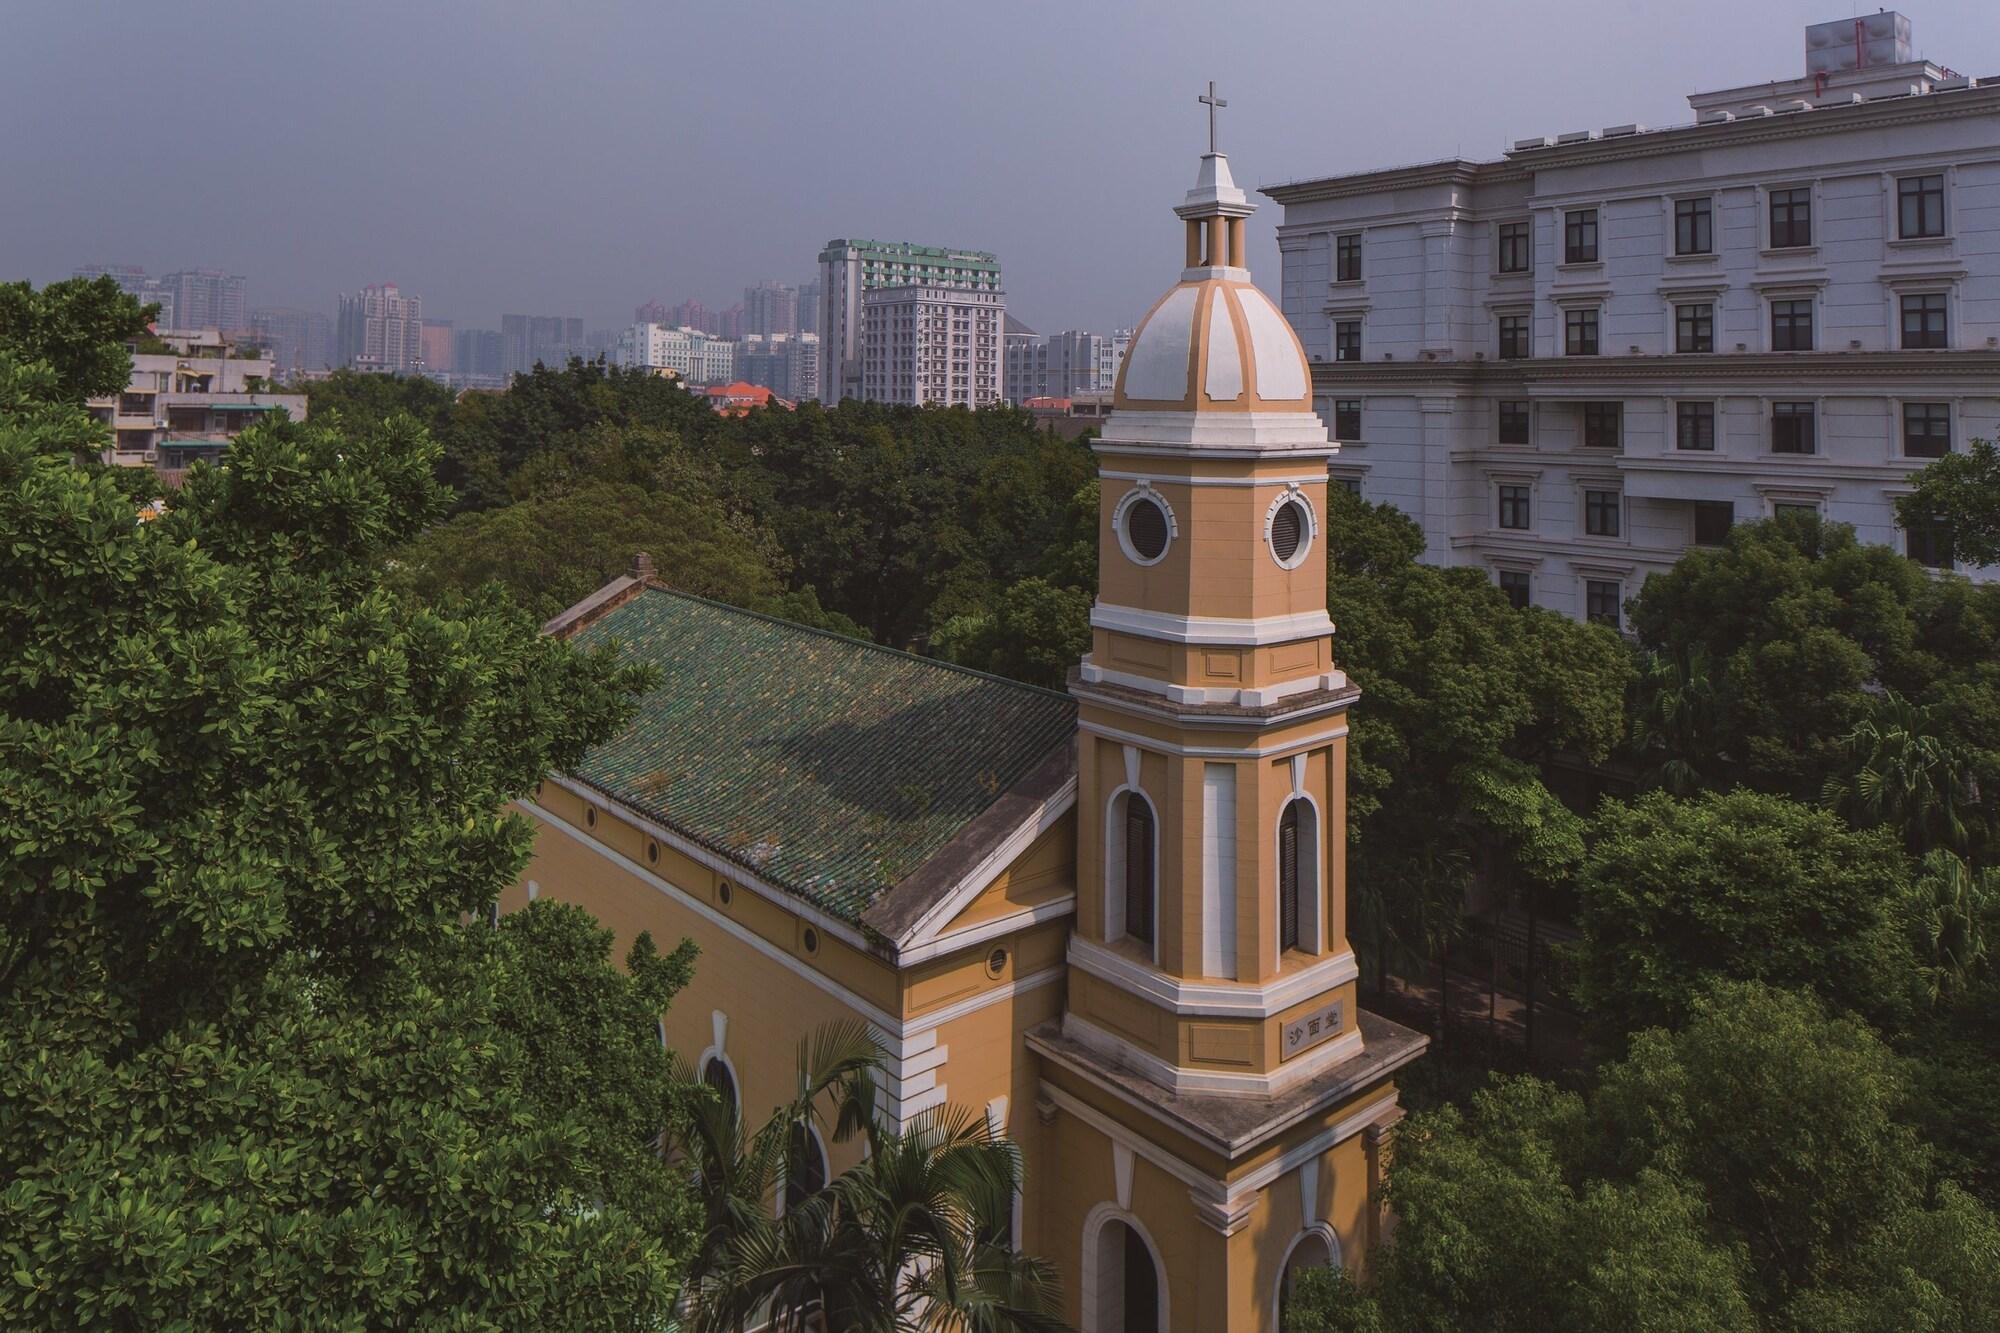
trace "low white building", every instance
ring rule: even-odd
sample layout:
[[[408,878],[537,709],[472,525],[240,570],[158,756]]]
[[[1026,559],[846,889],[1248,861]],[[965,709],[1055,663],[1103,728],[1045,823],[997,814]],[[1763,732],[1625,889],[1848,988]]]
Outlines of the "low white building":
[[[932,404],[980,407],[999,403],[1002,391],[1002,340],[1005,294],[994,288],[912,285],[876,287],[863,293],[861,323],[862,372],[861,395],[866,400],[917,405]]]
[[[297,421],[306,417],[307,399],[302,393],[274,392],[274,360],[268,355],[236,356],[234,341],[213,328],[193,330],[160,329],[132,343],[132,369],[126,388],[118,395],[89,399],[91,415],[111,430],[111,442],[102,455],[103,462],[128,466],[152,466],[173,473],[198,461],[219,462],[235,436],[273,411],[286,410]]]
[[[1500,162],[1449,161],[1267,187],[1282,207],[1283,306],[1312,360],[1316,404],[1342,443],[1334,477],[1371,500],[1393,502],[1422,523],[1431,562],[1485,568],[1515,599],[1612,622],[1649,573],[1666,569],[1690,545],[1720,541],[1732,522],[1805,507],[1935,566],[1952,563],[1926,533],[1899,530],[1892,503],[1929,459],[2000,428],[2000,81],[1979,81],[1909,57],[1909,20],[1892,13],[1808,29],[1807,77],[1691,96],[1696,123],[1657,131],[1630,124],[1522,141]]]
[[[691,385],[728,384],[735,376],[735,343],[688,326],[671,327],[656,323],[638,323],[621,331],[609,357],[613,365],[668,373]]]

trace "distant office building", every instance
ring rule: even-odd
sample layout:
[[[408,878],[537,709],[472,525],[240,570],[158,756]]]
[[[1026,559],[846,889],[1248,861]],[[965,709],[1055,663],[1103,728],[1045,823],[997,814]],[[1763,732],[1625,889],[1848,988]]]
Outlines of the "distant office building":
[[[504,365],[504,342],[499,330],[481,329],[456,330],[454,338],[453,382],[463,387],[486,388],[503,388],[508,380]]]
[[[1009,314],[1004,321],[1003,346],[1003,400],[1012,406],[1022,406],[1028,399],[1045,396],[1046,344],[1042,336]]]
[[[710,331],[719,337],[731,340],[741,339],[746,329],[746,310],[744,305],[740,303],[735,306],[720,312],[713,316]]]
[[[510,374],[529,373],[537,363],[553,368],[566,365],[572,354],[582,355],[584,341],[582,320],[577,318],[546,316],[503,315],[501,329],[505,373]]]
[[[788,336],[799,332],[797,288],[775,281],[764,281],[744,290],[742,336]]]
[[[651,323],[668,324],[675,322],[671,319],[672,311],[661,302],[655,299],[635,308],[633,322],[639,324]]]
[[[863,293],[859,342],[864,353],[860,396],[868,400],[916,405],[939,404],[977,408],[1001,401],[1004,294],[997,289],[967,286],[902,285],[878,287]]]
[[[213,328],[232,334],[247,332],[250,326],[245,296],[245,278],[214,269],[190,269],[167,274],[160,279],[161,288],[172,293],[174,327],[192,329]]]
[[[160,307],[155,323],[157,327],[174,327],[174,293],[164,285],[161,279],[148,276],[142,267],[129,265],[85,265],[72,270],[72,277],[92,279],[102,276],[111,276],[122,290],[144,304],[155,304]]]
[[[336,335],[336,358],[340,365],[366,372],[405,374],[423,370],[421,298],[403,295],[394,283],[365,286],[358,294],[340,296]]]
[[[251,334],[270,356],[278,379],[289,379],[303,372],[318,372],[330,369],[333,363],[333,323],[322,312],[289,307],[267,307],[250,311]]]
[[[656,324],[635,324],[621,333],[611,355],[612,364],[667,374],[693,385],[725,384],[736,378],[734,361],[736,344],[691,327],[670,328]]]
[[[1109,395],[1115,391],[1117,377],[1132,336],[1132,329],[1119,329],[1106,336],[1100,336],[1097,341],[1097,379],[1096,394]]]
[[[763,386],[794,402],[816,398],[818,394],[819,362],[819,343],[816,335],[807,334],[748,335],[737,343],[735,362],[737,378],[751,384]]]
[[[1631,124],[1519,140],[1498,162],[1454,160],[1294,182],[1264,191],[1282,205],[1283,307],[1310,358],[1315,402],[1340,442],[1333,476],[1372,501],[1394,503],[1422,525],[1429,562],[1481,569],[1514,599],[1623,628],[1625,602],[1691,547],[1723,543],[1733,523],[1801,510],[1853,526],[1862,541],[1892,546],[1925,565],[1992,579],[2000,568],[1969,569],[1927,528],[1902,528],[1894,504],[1918,468],[2000,428],[2000,87],[1914,57],[1908,19],[1890,11],[1807,28],[1802,74],[1689,96],[1693,123],[1657,129]]]
[[[687,328],[709,333],[713,332],[713,315],[698,298],[691,298],[671,308],[664,321],[640,321],[661,323],[670,328]]]
[[[164,352],[141,351],[136,342],[131,345],[132,369],[126,388],[119,394],[90,399],[87,407],[112,433],[112,442],[103,455],[103,462],[127,466],[151,465],[171,474],[198,461],[218,462],[236,435],[277,409],[287,410],[295,420],[305,418],[307,406],[305,395],[269,391],[275,368],[270,356],[233,357],[233,340],[216,329],[176,330],[155,325],[155,335],[172,349]]]
[[[615,347],[620,330],[616,329],[597,329],[588,333],[584,340],[583,354],[586,360],[593,361],[603,359],[608,361],[611,351]]]
[[[819,332],[822,362],[822,399],[831,402],[862,395],[863,366],[862,335],[864,293],[880,288],[895,287],[931,290],[958,290],[996,295],[1002,291],[1000,265],[994,254],[860,239],[834,239],[820,252],[820,293]],[[999,332],[997,324],[993,332],[996,391],[999,377]]]
[[[818,334],[820,322],[822,283],[816,278],[798,285],[797,326],[800,332]]]
[[[452,321],[423,320],[421,336],[425,369],[433,375],[449,375],[455,367],[455,330]]]

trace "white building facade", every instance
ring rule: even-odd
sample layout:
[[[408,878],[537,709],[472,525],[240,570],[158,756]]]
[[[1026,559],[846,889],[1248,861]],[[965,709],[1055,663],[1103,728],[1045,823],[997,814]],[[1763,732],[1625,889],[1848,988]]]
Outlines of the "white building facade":
[[[761,386],[795,402],[819,398],[819,341],[814,333],[747,335],[735,345],[735,377],[751,384]]]
[[[1863,44],[1859,64],[1821,40],[1807,78],[1690,97],[1697,123],[1653,132],[1634,124],[1521,142],[1500,162],[1455,161],[1286,184],[1263,191],[1282,204],[1283,307],[1311,357],[1316,404],[1342,445],[1333,476],[1370,500],[1396,504],[1423,525],[1428,561],[1483,568],[1515,599],[1614,624],[1647,575],[1667,568],[1690,546],[1720,542],[1733,522],[1807,508],[1935,567],[1953,566],[1930,532],[1899,529],[1893,503],[1926,462],[2000,429],[2000,87],[1908,58],[1908,21],[1891,14],[1823,28],[1899,24],[1900,40]],[[1956,566],[1977,579],[2000,572]]]
[[[726,384],[734,377],[736,344],[691,327],[671,327],[654,322],[631,325],[620,333],[609,355],[613,365],[665,372],[693,385]]]
[[[821,399],[829,403],[863,395],[864,303],[867,293],[882,287],[943,288],[992,294],[997,298],[1002,289],[1000,265],[993,253],[859,239],[829,240],[819,256],[818,323],[821,363]]]
[[[957,405],[975,408],[997,404],[1001,400],[1004,294],[995,288],[945,286],[892,286],[867,290],[862,303],[861,344],[863,353],[861,395],[865,400],[916,405]]]
[[[216,329],[156,329],[147,342],[131,344],[132,369],[126,386],[120,394],[89,399],[88,410],[111,434],[100,461],[121,466],[151,466],[171,474],[199,462],[220,462],[236,435],[280,409],[299,421],[307,416],[306,395],[274,391],[275,364],[269,355],[236,356],[232,338]]]

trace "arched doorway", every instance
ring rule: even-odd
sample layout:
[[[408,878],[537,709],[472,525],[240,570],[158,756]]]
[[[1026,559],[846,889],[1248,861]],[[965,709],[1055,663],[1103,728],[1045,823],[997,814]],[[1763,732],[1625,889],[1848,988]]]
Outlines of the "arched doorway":
[[[1161,1272],[1149,1241],[1134,1227],[1116,1217],[1104,1220],[1095,1237],[1095,1290],[1089,1293],[1094,1317],[1085,1325],[1089,1333],[1165,1333]]]
[[[1277,1304],[1277,1328],[1282,1329],[1293,1298],[1294,1287],[1299,1275],[1311,1269],[1329,1267],[1339,1262],[1338,1242],[1327,1228],[1316,1227],[1299,1236],[1288,1253],[1280,1275]]]

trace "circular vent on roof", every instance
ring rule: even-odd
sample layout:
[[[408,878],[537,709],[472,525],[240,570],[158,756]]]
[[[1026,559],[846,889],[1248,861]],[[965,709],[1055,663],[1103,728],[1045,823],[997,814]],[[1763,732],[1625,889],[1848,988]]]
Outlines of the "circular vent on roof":
[[[1267,514],[1267,539],[1274,558],[1282,568],[1291,569],[1302,563],[1310,547],[1313,530],[1312,514],[1301,496],[1293,491],[1279,498]]]

